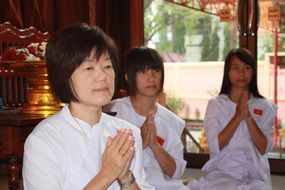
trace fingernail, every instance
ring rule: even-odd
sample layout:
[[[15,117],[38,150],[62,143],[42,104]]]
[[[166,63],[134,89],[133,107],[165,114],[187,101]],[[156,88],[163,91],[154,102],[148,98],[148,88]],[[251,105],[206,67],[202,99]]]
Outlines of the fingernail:
[[[125,132],[127,134],[129,134],[130,130],[129,129],[125,129],[124,133]]]

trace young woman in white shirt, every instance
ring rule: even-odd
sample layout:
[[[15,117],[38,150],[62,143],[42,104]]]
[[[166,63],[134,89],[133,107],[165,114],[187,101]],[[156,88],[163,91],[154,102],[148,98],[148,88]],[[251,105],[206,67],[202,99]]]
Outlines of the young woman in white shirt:
[[[125,54],[122,62],[124,70],[125,78],[128,84],[128,93],[130,96],[114,100],[103,109],[109,111],[116,112],[116,117],[120,118],[129,122],[140,128],[143,144],[144,167],[148,182],[158,190],[180,190],[187,189],[180,180],[180,178],[184,171],[186,164],[183,158],[183,146],[180,138],[186,122],[157,102],[157,96],[162,91],[164,79],[164,70],[162,58],[154,49],[146,47],[138,47],[129,50]]]
[[[219,95],[209,100],[204,121],[204,126],[210,153],[210,159],[202,169],[205,174],[199,181],[193,184],[191,190],[200,190],[205,189],[218,190],[223,189],[230,190],[234,189],[247,190],[268,190],[272,189],[271,185],[270,170],[267,156],[265,155],[273,148],[273,123],[276,112],[276,106],[267,100],[259,93],[257,85],[257,67],[254,58],[248,50],[243,48],[238,48],[230,51],[225,60],[224,73],[221,90]]]

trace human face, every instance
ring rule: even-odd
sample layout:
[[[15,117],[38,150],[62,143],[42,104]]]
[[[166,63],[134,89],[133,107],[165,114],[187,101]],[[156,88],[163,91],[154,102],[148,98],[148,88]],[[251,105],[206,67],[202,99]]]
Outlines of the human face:
[[[101,55],[97,61],[95,56],[95,52],[94,48],[91,52],[90,57],[87,57],[79,67],[75,69],[75,70],[71,76],[71,84],[74,91],[75,96],[80,104],[84,104],[85,106],[89,106],[98,108],[109,103],[113,95],[114,91],[114,79],[115,75],[111,60],[109,54],[107,53]]]
[[[233,89],[234,88],[238,88],[246,90],[248,89],[248,86],[252,79],[253,74],[253,70],[251,66],[246,64],[239,59],[238,57],[234,56],[233,58],[232,56],[229,72],[229,78]]]
[[[136,77],[136,87],[137,85],[136,93],[138,96],[138,94],[149,97],[156,97],[161,85],[162,73],[160,70],[152,69],[144,69],[142,70],[137,72]]]

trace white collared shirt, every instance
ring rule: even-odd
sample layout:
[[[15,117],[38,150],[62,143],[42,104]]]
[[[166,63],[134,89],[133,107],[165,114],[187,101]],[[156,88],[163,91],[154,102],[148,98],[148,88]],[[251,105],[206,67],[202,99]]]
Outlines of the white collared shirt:
[[[27,139],[25,143],[23,166],[23,174],[24,190],[40,190],[60,190],[64,189],[73,190],[83,189],[100,170],[102,161],[102,155],[105,149],[106,143],[109,136],[113,137],[117,134],[117,130],[124,128],[128,128],[132,129],[135,140],[135,154],[132,162],[130,168],[134,175],[137,183],[140,189],[154,189],[145,182],[145,174],[143,168],[142,144],[139,130],[134,126],[126,122],[103,113],[99,122],[92,127],[87,123],[77,118],[78,124],[70,112],[66,104],[61,111],[54,115],[40,122]],[[107,190],[118,190],[121,188],[115,180]]]
[[[181,140],[181,135],[185,126],[185,121],[180,118],[162,106],[157,103],[157,108],[156,112],[154,116],[155,124],[157,131],[157,135],[161,137],[164,141],[162,146],[174,159],[176,163],[176,169],[174,174],[171,178],[164,174],[152,151],[148,148],[143,150],[144,158],[144,169],[146,173],[147,182],[153,186],[157,189],[162,190],[181,190],[188,189],[182,183],[180,179],[184,171],[186,166],[186,162],[183,158],[183,146]],[[146,119],[146,117],[140,115],[135,112],[132,105],[129,97],[125,97],[123,98],[114,100],[108,105],[104,107],[104,110],[116,112],[116,117],[120,118],[129,122],[133,124],[138,127],[140,127]]]

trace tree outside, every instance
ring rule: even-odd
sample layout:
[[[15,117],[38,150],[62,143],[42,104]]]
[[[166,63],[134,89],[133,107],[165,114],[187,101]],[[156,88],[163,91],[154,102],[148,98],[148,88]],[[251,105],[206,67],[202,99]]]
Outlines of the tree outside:
[[[145,44],[154,48],[162,54],[164,53],[171,52],[176,53],[185,57],[187,61],[216,61],[224,59],[223,52],[227,52],[238,44],[237,35],[232,36],[234,29],[237,34],[235,27],[232,23],[220,23],[218,16],[211,15],[163,1],[159,0],[144,0],[144,7],[145,13],[144,22]],[[187,54],[194,54],[192,52],[202,54],[195,60],[191,60],[192,56]],[[222,32],[231,35],[230,37],[223,37]]]

